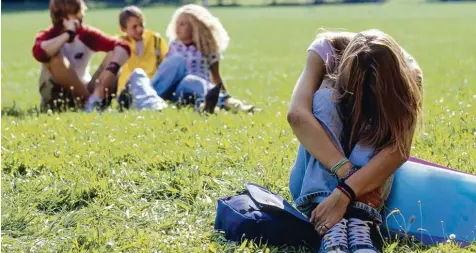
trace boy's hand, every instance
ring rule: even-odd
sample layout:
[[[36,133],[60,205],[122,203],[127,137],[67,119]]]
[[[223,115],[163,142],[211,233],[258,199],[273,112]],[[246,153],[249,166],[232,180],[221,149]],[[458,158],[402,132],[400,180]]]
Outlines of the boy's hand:
[[[79,26],[79,21],[76,19],[63,19],[63,25],[66,30],[70,30],[71,31],[76,32],[76,31]]]

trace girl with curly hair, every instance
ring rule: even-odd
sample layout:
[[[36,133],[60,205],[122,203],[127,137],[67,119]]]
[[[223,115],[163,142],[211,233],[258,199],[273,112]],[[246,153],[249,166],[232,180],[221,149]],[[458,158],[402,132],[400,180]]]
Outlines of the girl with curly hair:
[[[229,36],[217,17],[213,16],[206,8],[193,4],[189,4],[177,9],[173,15],[167,29],[167,35],[170,41],[168,53],[151,80],[151,86],[160,98],[182,104],[189,104],[194,103],[196,107],[212,113],[217,105],[222,108],[248,111],[252,110],[253,106],[245,105],[240,101],[231,97],[227,93],[219,71],[219,63],[221,59],[221,55],[227,48],[229,41]]]

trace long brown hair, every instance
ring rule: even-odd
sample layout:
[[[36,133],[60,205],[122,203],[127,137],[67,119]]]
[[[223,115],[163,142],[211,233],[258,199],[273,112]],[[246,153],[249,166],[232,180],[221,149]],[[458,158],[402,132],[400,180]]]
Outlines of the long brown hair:
[[[392,146],[403,155],[406,155],[413,136],[413,132],[418,121],[421,116],[422,106],[422,87],[421,72],[411,68],[405,58],[404,53],[392,37],[378,30],[369,30],[357,34],[351,39],[343,52],[336,71],[331,77],[334,81],[339,112],[344,123],[344,130],[341,137],[341,141],[347,156],[357,142],[374,147],[378,151],[385,147]]]

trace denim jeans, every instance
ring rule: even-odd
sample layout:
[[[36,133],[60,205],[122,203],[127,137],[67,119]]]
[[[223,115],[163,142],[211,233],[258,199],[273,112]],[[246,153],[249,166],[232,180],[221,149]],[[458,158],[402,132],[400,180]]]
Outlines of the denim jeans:
[[[195,75],[190,74],[186,75],[186,67],[185,58],[180,55],[170,55],[160,65],[152,79],[149,79],[146,74],[142,69],[135,69],[130,75],[128,83],[133,99],[137,109],[152,109],[156,110],[166,108],[167,106],[164,100],[169,100],[173,102],[178,102],[184,104],[190,104],[197,100],[203,100],[207,92],[211,89],[212,85],[209,81]]]
[[[201,99],[205,97],[206,93],[212,88],[211,82],[193,74],[187,74],[186,67],[186,59],[181,55],[175,54],[166,57],[159,67],[155,74],[151,80],[151,84],[153,88],[160,97],[166,100],[170,100],[174,102],[180,102],[185,104],[192,103],[197,99]]]

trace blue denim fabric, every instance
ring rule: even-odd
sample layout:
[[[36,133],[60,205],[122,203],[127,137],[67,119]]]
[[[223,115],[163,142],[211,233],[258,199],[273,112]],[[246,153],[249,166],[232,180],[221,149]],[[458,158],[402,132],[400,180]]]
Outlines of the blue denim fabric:
[[[173,54],[166,57],[159,67],[155,74],[151,80],[152,87],[161,98],[175,102],[187,103],[192,102],[197,99],[204,98],[209,89],[213,86],[210,82],[200,77],[193,75],[186,75],[186,59],[181,55],[177,54]]]
[[[128,82],[128,86],[131,93],[133,97],[135,108],[140,110],[144,109],[161,110],[167,108],[167,105],[163,99],[157,95],[156,91],[151,86],[150,80],[144,70],[140,68],[136,68],[138,69],[134,69],[129,78]]]

